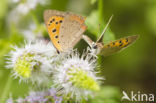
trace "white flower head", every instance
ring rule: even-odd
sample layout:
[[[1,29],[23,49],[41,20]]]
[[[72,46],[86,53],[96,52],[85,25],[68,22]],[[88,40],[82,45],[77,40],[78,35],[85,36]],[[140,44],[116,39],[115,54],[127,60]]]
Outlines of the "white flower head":
[[[19,31],[24,35],[24,36],[26,39],[27,40],[34,40],[38,37],[42,37],[43,32],[46,30],[45,26],[42,22],[42,24],[40,24],[39,28],[37,25],[37,23],[36,25],[33,21],[29,26],[28,29],[24,29]]]
[[[11,3],[16,3],[20,2],[20,0],[10,0]]]
[[[57,68],[57,72],[55,73],[54,74],[54,83],[58,90],[61,90],[61,93],[65,95],[65,96],[69,96],[73,99],[76,99],[76,101],[81,101],[81,99],[86,99],[87,101],[88,96],[92,94],[92,91],[97,91],[100,89],[98,81],[99,79],[103,79],[101,78],[96,76],[97,72],[95,72],[96,63],[96,59],[94,56],[90,55],[87,53],[83,53],[83,54],[80,58],[80,55],[76,52],[78,51],[73,51],[62,63],[62,65]]]
[[[31,10],[35,9],[36,8],[38,4],[43,5],[45,5],[49,3],[51,1],[47,0],[13,0],[9,1],[12,3],[16,3],[17,6],[16,6],[15,10],[20,13],[25,15],[26,14]]]
[[[15,77],[15,78],[19,77],[20,79],[25,81],[29,80],[34,83],[35,82],[39,83],[39,84],[47,81],[48,77],[47,75],[51,72],[52,72],[54,67],[53,67],[52,63],[54,63],[56,61],[57,57],[57,53],[51,42],[47,43],[44,41],[35,41],[34,43],[32,42],[28,42],[23,48],[13,47],[15,49],[11,51],[9,55],[10,56],[8,63],[7,67],[9,68],[13,68],[12,70]]]
[[[12,23],[17,25],[17,24],[21,23],[21,20],[32,10],[37,9],[35,8],[39,5],[45,5],[49,4],[50,0],[10,0],[10,4],[13,8],[8,15],[9,15],[7,18],[8,25],[9,27]]]

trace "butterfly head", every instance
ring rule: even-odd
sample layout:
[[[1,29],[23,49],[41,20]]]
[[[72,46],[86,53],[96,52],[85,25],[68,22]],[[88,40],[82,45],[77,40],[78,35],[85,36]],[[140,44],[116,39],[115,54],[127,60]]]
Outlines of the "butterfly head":
[[[97,54],[99,54],[101,50],[101,48],[104,46],[102,45],[104,44],[100,43],[93,42],[91,46],[91,52],[96,55]]]
[[[91,49],[92,48],[93,49],[97,49],[98,47],[96,43],[94,42],[93,41]]]

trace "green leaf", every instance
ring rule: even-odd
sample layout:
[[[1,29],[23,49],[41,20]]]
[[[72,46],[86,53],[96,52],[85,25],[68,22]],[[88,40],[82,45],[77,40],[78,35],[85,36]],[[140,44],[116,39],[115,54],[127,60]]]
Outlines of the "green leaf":
[[[95,10],[94,11],[93,10],[89,16],[88,16],[86,20],[86,24],[88,27],[88,29],[92,34],[97,35],[99,30],[99,26],[98,28],[99,25],[98,12],[99,11]]]
[[[109,86],[104,86],[106,87],[102,87],[100,91],[96,93],[96,96],[92,98],[89,99],[89,103],[120,103],[121,101],[121,93],[119,89],[115,87]]]

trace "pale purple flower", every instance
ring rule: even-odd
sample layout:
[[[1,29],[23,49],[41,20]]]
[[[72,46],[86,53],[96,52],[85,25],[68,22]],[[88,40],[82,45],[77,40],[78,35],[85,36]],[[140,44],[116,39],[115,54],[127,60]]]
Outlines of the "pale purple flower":
[[[18,103],[28,103],[26,102],[31,103],[52,103],[49,101],[54,100],[55,103],[62,103],[62,97],[60,96],[61,97],[57,96],[57,93],[55,89],[53,88],[52,88],[46,91],[33,91],[29,92],[29,95],[23,99],[21,98],[20,98],[16,100],[17,102]]]
[[[10,99],[7,99],[6,103],[14,103],[12,98],[8,98]]]

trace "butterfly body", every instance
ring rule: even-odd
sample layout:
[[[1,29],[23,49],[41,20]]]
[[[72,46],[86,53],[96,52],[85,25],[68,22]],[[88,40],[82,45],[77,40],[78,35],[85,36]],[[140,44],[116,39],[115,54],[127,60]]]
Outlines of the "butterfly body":
[[[85,18],[81,16],[68,12],[64,12],[55,10],[46,10],[44,13],[44,20],[50,36],[52,42],[55,47],[59,52],[66,51],[67,51],[73,48],[79,41],[82,37],[82,33],[86,30],[87,26],[84,24],[85,20]]]

